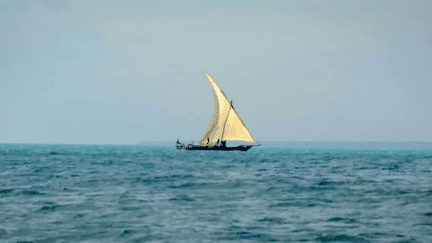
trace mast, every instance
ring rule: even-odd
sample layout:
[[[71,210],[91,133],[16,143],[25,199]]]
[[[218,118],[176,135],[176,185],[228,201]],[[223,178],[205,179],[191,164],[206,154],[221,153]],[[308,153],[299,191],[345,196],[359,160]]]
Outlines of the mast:
[[[229,113],[232,107],[232,101],[231,99],[230,106],[229,111],[228,111],[226,120],[225,120],[222,133],[220,140],[221,141],[222,141],[226,125],[229,115]]]

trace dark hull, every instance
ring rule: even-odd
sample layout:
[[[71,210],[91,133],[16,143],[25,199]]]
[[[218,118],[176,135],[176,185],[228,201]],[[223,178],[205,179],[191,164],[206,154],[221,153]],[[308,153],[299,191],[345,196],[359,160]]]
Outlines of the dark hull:
[[[246,145],[242,145],[234,147],[218,146],[209,146],[193,145],[189,144],[177,143],[176,145],[176,149],[179,150],[203,150],[222,151],[245,151],[249,150],[252,146]]]

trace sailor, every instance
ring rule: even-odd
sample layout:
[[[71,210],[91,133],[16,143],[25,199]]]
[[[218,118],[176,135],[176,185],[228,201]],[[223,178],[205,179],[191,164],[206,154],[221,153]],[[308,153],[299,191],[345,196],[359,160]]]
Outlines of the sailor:
[[[209,146],[209,138],[207,138],[207,143]]]
[[[177,141],[177,144],[179,144],[179,138]]]
[[[217,144],[219,147],[220,143],[220,139],[217,140]]]

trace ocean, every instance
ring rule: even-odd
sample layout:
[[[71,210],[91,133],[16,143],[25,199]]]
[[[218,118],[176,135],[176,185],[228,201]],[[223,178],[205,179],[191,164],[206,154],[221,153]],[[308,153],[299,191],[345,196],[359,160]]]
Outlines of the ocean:
[[[0,144],[0,242],[426,242],[432,242],[432,143],[343,142],[265,143],[246,152],[194,151],[175,151],[174,141],[168,144],[119,145],[56,145]]]

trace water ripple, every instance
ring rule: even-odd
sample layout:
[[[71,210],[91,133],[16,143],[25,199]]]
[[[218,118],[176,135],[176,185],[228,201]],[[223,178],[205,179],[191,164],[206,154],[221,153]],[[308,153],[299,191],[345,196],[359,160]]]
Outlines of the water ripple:
[[[312,150],[276,148],[257,148],[246,153],[190,152],[177,151],[172,148],[135,146],[0,145],[0,242],[141,242],[147,241],[166,242],[247,241],[270,242],[428,242],[432,225],[432,202],[431,151],[382,151]]]

